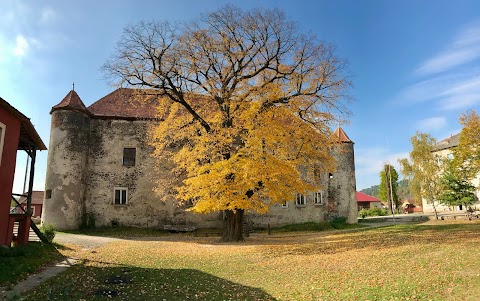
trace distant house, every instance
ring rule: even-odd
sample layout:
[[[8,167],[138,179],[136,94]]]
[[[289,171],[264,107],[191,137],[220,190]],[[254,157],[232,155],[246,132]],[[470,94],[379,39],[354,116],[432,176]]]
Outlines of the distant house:
[[[41,218],[43,206],[44,192],[45,191],[32,191],[32,199],[31,203],[32,213],[32,217],[39,218]],[[26,210],[27,204],[27,196],[25,193],[24,195],[20,197],[19,202],[21,207],[25,210]],[[20,213],[24,212],[24,211],[20,209]]]
[[[411,199],[406,199],[402,201],[402,207],[404,211],[404,213],[408,213],[423,212],[423,207],[421,206],[417,206],[415,205],[415,201]]]
[[[358,210],[365,209],[378,208],[382,208],[383,204],[381,200],[372,196],[368,195],[364,193],[356,191],[356,195]]]

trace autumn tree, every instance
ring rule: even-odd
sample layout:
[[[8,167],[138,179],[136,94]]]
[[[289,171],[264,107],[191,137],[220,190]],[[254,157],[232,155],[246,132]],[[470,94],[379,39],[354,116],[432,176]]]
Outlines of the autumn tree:
[[[401,167],[401,172],[405,178],[409,180],[409,187],[416,200],[420,200],[424,199],[433,206],[436,218],[438,219],[438,216],[435,204],[442,192],[441,176],[443,171],[443,162],[441,158],[432,151],[437,141],[428,134],[418,132],[411,138],[412,150],[409,155],[409,158],[404,158],[399,160]]]
[[[473,110],[460,115],[460,123],[462,126],[462,130],[460,134],[459,145],[452,151],[453,157],[452,168],[456,169],[456,173],[461,177],[471,181],[480,173],[480,116]]]
[[[399,198],[397,193],[398,183],[398,174],[394,167],[388,164],[385,164],[383,169],[380,173],[380,184],[378,193],[378,197],[383,201],[387,202],[388,206],[388,210],[391,215],[392,212],[392,207],[394,211],[399,205]]]
[[[176,187],[176,196],[179,202],[193,202],[192,212],[201,213],[224,211],[226,223],[223,239],[227,241],[242,241],[242,221],[245,210],[266,213],[271,205],[292,199],[294,194],[318,188],[318,180],[321,175],[334,169],[334,161],[329,152],[332,143],[330,127],[340,118],[344,118],[346,111],[344,100],[348,99],[346,92],[350,85],[349,79],[345,72],[345,62],[336,58],[333,47],[318,40],[315,36],[301,33],[294,23],[281,11],[256,9],[247,11],[228,6],[183,25],[174,25],[160,22],[142,23],[125,28],[114,55],[103,67],[106,72],[116,84],[151,89],[162,95],[159,112],[162,122],[152,129],[152,144],[159,159],[167,158],[175,162],[171,174],[183,180]]]

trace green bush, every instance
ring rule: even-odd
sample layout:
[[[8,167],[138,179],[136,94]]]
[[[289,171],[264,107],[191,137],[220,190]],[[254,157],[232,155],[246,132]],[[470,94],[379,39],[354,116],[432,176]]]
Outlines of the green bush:
[[[45,237],[49,243],[53,242],[56,232],[54,226],[50,224],[44,224],[40,229],[40,230]]]
[[[388,214],[388,212],[386,208],[372,208],[368,211],[370,211],[370,216],[384,216]]]
[[[384,216],[388,214],[388,212],[386,208],[378,208],[374,207],[376,208],[366,209],[361,209],[358,213],[361,218],[364,218],[368,216]]]
[[[363,219],[368,216],[368,210],[363,208],[364,209],[361,209],[358,213],[359,217],[361,217]]]

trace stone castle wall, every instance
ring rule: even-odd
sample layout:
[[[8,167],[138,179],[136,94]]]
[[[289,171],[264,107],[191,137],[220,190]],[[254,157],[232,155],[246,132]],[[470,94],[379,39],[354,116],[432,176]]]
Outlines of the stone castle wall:
[[[160,196],[154,191],[156,186],[156,179],[167,176],[168,170],[156,167],[159,163],[152,157],[153,147],[148,145],[147,134],[150,121],[103,120],[98,119],[91,121],[89,162],[87,172],[87,182],[89,183],[86,194],[86,212],[93,214],[97,225],[109,225],[113,223],[141,227],[163,227],[163,225],[191,225],[209,228],[218,227],[220,222],[219,214],[200,215],[185,211],[185,207],[176,205],[173,196]],[[128,188],[128,199],[126,205],[114,205],[114,191],[115,187]],[[123,151],[125,147],[136,147],[136,153],[135,166],[123,166]]]
[[[156,193],[157,180],[169,177],[169,162],[160,162],[152,156],[154,148],[148,144],[147,131],[152,122],[148,120],[91,119],[83,113],[64,110],[59,110],[52,113],[52,127],[48,160],[46,189],[51,191],[51,198],[45,200],[45,208],[42,221],[56,225],[58,229],[71,229],[78,228],[82,222],[82,217],[86,215],[94,219],[96,226],[108,226],[114,224],[142,227],[157,227],[161,228],[165,225],[190,225],[199,228],[221,228],[223,213],[197,214],[185,211],[186,207],[177,205],[172,194],[165,188],[161,194]],[[339,145],[343,150],[335,154],[338,167],[331,180],[327,173],[319,184],[318,191],[323,191],[323,204],[313,204],[313,192],[305,194],[307,204],[299,206],[295,205],[294,196],[287,200],[287,207],[280,204],[272,206],[269,213],[263,215],[247,212],[247,220],[255,227],[279,226],[289,224],[308,222],[323,222],[337,216],[344,216],[352,223],[356,222],[356,213],[355,181],[353,155],[353,143]],[[125,147],[136,148],[135,166],[123,166],[123,151]],[[114,188],[128,188],[127,204],[123,205],[114,205]]]
[[[52,117],[50,139],[47,163],[47,172],[45,186],[46,196],[44,202],[44,209],[42,215],[42,219],[48,223],[56,225],[59,229],[73,229],[77,228],[81,220],[85,202],[85,170],[88,164],[88,145],[89,141],[88,130],[90,126],[90,118],[85,114],[74,111],[59,110],[52,113]]]

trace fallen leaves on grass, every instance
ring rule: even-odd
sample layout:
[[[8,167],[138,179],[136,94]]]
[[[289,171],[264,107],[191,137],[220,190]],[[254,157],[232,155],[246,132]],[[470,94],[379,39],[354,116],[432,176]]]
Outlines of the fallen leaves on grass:
[[[46,299],[48,292],[59,297],[50,300],[90,300],[98,289],[113,289],[119,294],[114,299],[123,300],[334,300],[474,300],[472,292],[480,292],[480,264],[474,259],[480,244],[480,223],[463,224],[405,225],[343,233],[300,233],[296,235],[253,236],[244,244],[218,244],[215,238],[199,238],[193,239],[171,238],[158,241],[119,241],[98,248],[93,252],[77,253],[85,260],[85,264],[74,267],[61,277],[48,282],[37,289],[29,296],[30,300]],[[105,283],[105,278],[122,274],[125,269],[133,281],[119,284]],[[64,283],[73,283],[72,287],[65,291]]]

